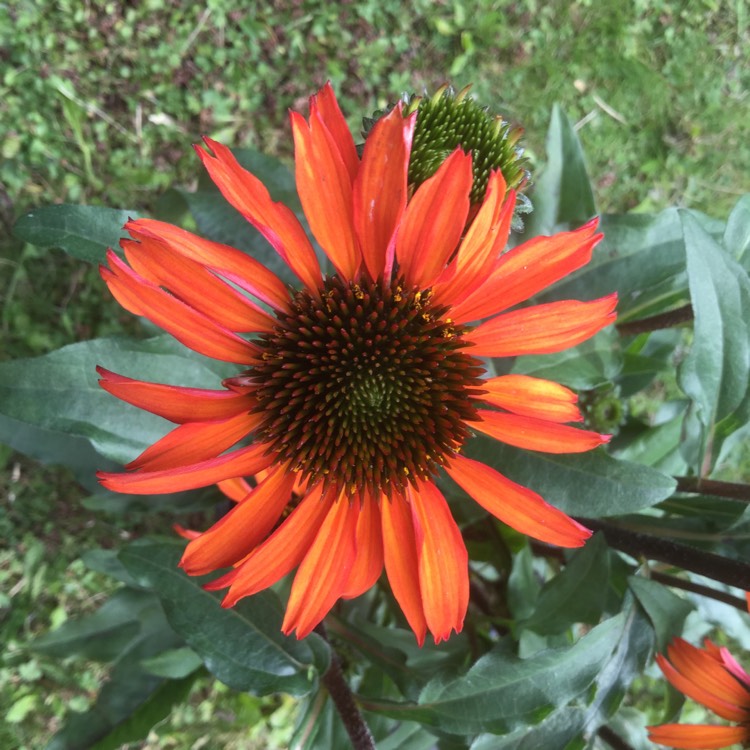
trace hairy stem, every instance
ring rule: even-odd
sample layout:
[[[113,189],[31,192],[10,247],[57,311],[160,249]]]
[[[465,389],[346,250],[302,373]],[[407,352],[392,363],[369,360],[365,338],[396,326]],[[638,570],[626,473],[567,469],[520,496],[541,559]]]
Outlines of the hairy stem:
[[[745,600],[722,591],[674,576],[656,571],[650,571],[650,578],[671,587],[689,591],[708,598],[725,603],[738,609],[743,612],[747,612],[747,604]]]
[[[660,561],[707,577],[720,582],[746,590],[750,589],[750,565],[674,541],[637,532],[600,519],[577,518],[579,522],[593,530],[602,532],[609,546],[622,551],[636,558],[643,557]]]
[[[600,727],[597,732],[600,738],[610,746],[614,750],[633,750],[633,748],[611,729],[606,725]]]
[[[736,483],[707,479],[699,477],[689,477],[681,476],[676,478],[677,482],[677,491],[692,493],[699,493],[729,498],[745,502],[750,503],[750,484]]]
[[[666,328],[674,327],[693,320],[693,310],[690,304],[670,311],[634,321],[616,324],[616,328],[621,335],[626,336],[638,334]]]
[[[328,691],[340,716],[350,738],[354,750],[375,750],[375,744],[374,739],[355,701],[352,691],[344,678],[339,657],[331,646],[331,663],[329,668],[322,678],[322,682]],[[328,642],[327,634],[324,624],[320,623],[314,630]]]

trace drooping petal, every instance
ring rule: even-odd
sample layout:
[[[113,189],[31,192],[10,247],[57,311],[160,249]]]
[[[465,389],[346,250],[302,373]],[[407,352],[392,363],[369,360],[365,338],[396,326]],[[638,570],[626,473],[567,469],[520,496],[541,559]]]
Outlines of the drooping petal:
[[[349,577],[341,594],[341,598],[354,598],[369,590],[375,583],[381,574],[383,567],[383,545],[380,514],[378,503],[371,497],[367,497],[363,502],[357,519],[356,536],[356,558]]]
[[[330,82],[327,82],[319,92],[311,97],[310,106],[317,109],[323,122],[330,133],[353,183],[360,163],[353,137],[339,106]]]
[[[586,452],[608,442],[611,436],[530,417],[478,409],[477,413],[482,420],[467,422],[471,427],[507,444],[530,450],[558,454]]]
[[[750,738],[750,729],[745,726],[724,726],[677,724],[667,724],[660,726],[648,727],[650,740],[657,744],[680,750],[720,750],[731,746],[737,743],[747,742]]]
[[[574,346],[586,340],[615,321],[616,293],[603,298],[587,302],[569,300],[554,302],[521,309],[499,315],[479,325],[465,336],[466,340],[474,345],[471,353],[476,356],[499,357],[554,353]]]
[[[577,394],[564,386],[548,380],[522,375],[511,374],[487,379],[482,382],[481,389],[488,391],[477,398],[483,402],[517,414],[554,422],[582,421],[583,417],[576,404],[578,400]]]
[[[177,468],[150,472],[113,473],[97,472],[97,476],[101,484],[112,491],[130,494],[153,494],[177,492],[207,486],[229,478],[252,475],[270,465],[275,458],[271,455],[266,455],[267,445],[260,443],[212,459]]]
[[[396,240],[396,254],[400,269],[409,285],[417,285],[421,290],[430,287],[443,270],[451,255],[456,249],[464,229],[469,209],[469,195],[473,180],[470,154],[464,153],[459,147],[444,161],[433,176],[422,184],[408,203]]]
[[[501,252],[507,243],[515,205],[515,191],[510,191],[506,199],[506,184],[502,173],[498,170],[490,175],[485,199],[469,228],[457,251],[455,259],[441,275],[433,289],[435,302],[454,305],[486,282]]]
[[[201,422],[194,422],[181,425],[150,446],[125,467],[129,470],[156,471],[199,462],[219,455],[251,433],[260,422],[260,414],[240,414],[223,421]]]
[[[201,575],[236,563],[246,557],[266,536],[274,527],[289,501],[295,477],[285,464],[274,468],[269,475],[226,515],[186,547],[180,565],[190,575]]]
[[[222,607],[231,607],[242,598],[256,593],[272,585],[299,565],[310,546],[319,533],[322,524],[332,504],[331,497],[321,498],[321,490],[316,488],[306,497],[300,503],[275,531],[234,570],[205,586],[209,590],[215,590],[231,586],[222,603]]]
[[[217,483],[217,487],[224,495],[235,503],[240,502],[246,498],[253,489],[247,481],[242,477],[223,480]]]
[[[236,285],[275,308],[285,306],[289,299],[289,293],[287,287],[273,272],[260,262],[238,249],[202,238],[181,228],[158,220],[143,218],[127,222],[124,228],[134,236],[141,237],[151,237],[168,244],[171,249],[223,276]]]
[[[351,503],[342,495],[332,506],[319,531],[301,563],[294,579],[281,630],[287,635],[296,630],[297,638],[304,638],[323,619],[337,600],[341,597],[352,571],[356,554],[355,538],[360,507],[358,503]]]
[[[179,299],[224,327],[237,332],[266,332],[271,330],[275,320],[257,305],[211,273],[204,266],[173,251],[165,243],[142,236],[139,241],[123,240],[121,244],[127,259],[134,271],[158,286],[162,286]]]
[[[419,567],[413,523],[409,504],[397,494],[391,498],[381,498],[381,514],[385,567],[390,585],[394,595],[416,637],[419,646],[423,644],[427,628],[419,581]]]
[[[491,273],[487,275],[485,282],[474,292],[458,303],[451,313],[457,324],[492,316],[531,297],[589,262],[595,245],[600,241],[603,235],[595,233],[599,219],[594,219],[573,232],[563,232],[550,237],[536,237],[500,256]]]
[[[227,419],[236,415],[249,412],[256,402],[253,396],[240,394],[230,390],[222,391],[173,386],[136,380],[112,372],[97,365],[97,371],[102,377],[98,384],[106,391],[126,402],[176,423],[201,422]]]
[[[299,113],[290,113],[295,146],[295,175],[298,193],[311,230],[339,274],[348,279],[353,279],[361,261],[361,257],[353,223],[352,183],[349,174],[331,134],[325,125],[316,109],[311,110],[309,125]]]
[[[460,486],[481,506],[504,523],[522,533],[549,544],[565,547],[581,547],[591,535],[591,531],[579,524],[564,513],[543,500],[537,493],[510,480],[492,468],[478,461],[457,455],[445,468],[453,480]]]
[[[744,721],[749,713],[744,709],[715,695],[714,693],[680,673],[668,660],[658,653],[655,658],[662,672],[671,684],[686,696],[705,706],[721,717],[733,721]]]
[[[422,482],[417,490],[409,486],[409,492],[419,568],[419,579],[426,622],[437,643],[448,639],[452,631],[461,632],[468,604],[469,593],[468,556],[463,539],[444,497],[432,482]]]
[[[395,235],[406,205],[408,165],[416,114],[404,119],[400,103],[387,115],[379,119],[366,139],[361,167],[354,183],[353,197],[354,203],[354,224],[365,264],[372,278],[376,279],[383,274],[389,279],[395,251]]]
[[[242,364],[250,364],[257,361],[258,347],[244,339],[137,275],[110,250],[107,255],[111,268],[99,267],[102,277],[115,298],[124,308],[137,315],[141,315],[165,330],[186,346],[204,355],[215,359]]]
[[[210,176],[228,202],[259,230],[309,290],[316,290],[322,280],[320,268],[312,246],[304,230],[293,212],[285,205],[273,201],[268,191],[259,179],[240,166],[235,157],[228,148],[209,138],[204,137],[204,141],[213,154],[198,146],[196,150]]]

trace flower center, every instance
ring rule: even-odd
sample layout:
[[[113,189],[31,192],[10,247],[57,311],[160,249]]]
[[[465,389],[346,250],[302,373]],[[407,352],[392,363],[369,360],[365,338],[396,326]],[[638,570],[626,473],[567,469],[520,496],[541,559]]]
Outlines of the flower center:
[[[263,350],[262,361],[245,375],[256,385],[257,411],[264,416],[256,435],[294,469],[307,475],[311,486],[317,483],[358,496],[401,493],[409,482],[433,477],[441,464],[461,447],[469,432],[463,420],[477,419],[474,398],[481,393],[482,362],[463,352],[465,328],[453,325],[445,315],[448,308],[431,304],[429,292],[405,289],[403,280],[347,282],[336,276],[326,279],[317,296],[306,291],[298,292],[285,310],[277,312],[277,326],[257,342]]]

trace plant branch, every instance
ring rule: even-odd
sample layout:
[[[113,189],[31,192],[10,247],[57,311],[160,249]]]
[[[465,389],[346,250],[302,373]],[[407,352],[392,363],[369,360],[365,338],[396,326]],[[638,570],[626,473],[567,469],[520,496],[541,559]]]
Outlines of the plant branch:
[[[322,677],[322,682],[328,691],[340,716],[350,738],[354,750],[375,750],[375,744],[374,739],[355,701],[352,691],[344,678],[339,657],[335,650],[331,646],[331,661],[329,669]],[[328,641],[325,625],[321,622],[315,629],[318,634]]]
[[[750,503],[750,484],[736,483],[707,479],[699,477],[692,477],[680,476],[675,478],[677,482],[677,491],[692,493],[699,493],[723,497]]]
[[[630,322],[616,324],[616,328],[620,334],[624,336],[635,335],[646,332],[667,328],[674,327],[693,320],[693,307],[689,304],[682,307],[663,313],[644,318]]]
[[[746,590],[750,590],[750,565],[690,546],[667,539],[644,534],[600,519],[578,518],[578,521],[593,530],[602,532],[609,546],[622,551],[637,559],[641,557],[658,560],[707,577],[720,582]]]
[[[611,729],[605,725],[599,728],[597,732],[600,738],[606,742],[614,750],[633,750],[633,748]]]
[[[688,591],[732,606],[745,613],[747,613],[748,606],[745,600],[722,591],[686,580],[667,574],[652,570],[650,573],[650,578],[671,587]]]

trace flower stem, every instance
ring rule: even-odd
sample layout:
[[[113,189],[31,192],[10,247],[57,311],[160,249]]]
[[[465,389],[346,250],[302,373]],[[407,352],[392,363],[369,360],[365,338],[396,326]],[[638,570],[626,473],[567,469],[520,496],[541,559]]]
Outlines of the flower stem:
[[[354,699],[352,691],[344,678],[339,657],[335,650],[331,646],[331,661],[329,669],[322,677],[322,682],[328,691],[340,716],[350,738],[354,750],[375,750],[375,744],[374,739]],[[325,625],[321,622],[315,629],[318,634],[328,641]]]
[[[633,748],[611,729],[606,725],[600,727],[597,732],[600,738],[610,746],[614,750],[633,750]]]
[[[577,518],[579,522],[593,530],[603,532],[608,545],[622,551],[636,558],[644,557],[661,561],[704,576],[720,582],[746,590],[750,589],[750,565],[690,546],[667,539],[644,534],[600,519]]]
[[[692,306],[688,304],[682,307],[663,313],[644,318],[630,322],[621,323],[616,325],[618,332],[624,336],[635,335],[660,329],[674,327],[693,320],[693,311]]]
[[[671,587],[689,591],[708,598],[725,603],[738,609],[743,612],[747,613],[747,603],[742,599],[722,591],[671,575],[652,570],[650,573],[650,578]]]
[[[750,503],[750,484],[729,482],[707,479],[699,477],[689,477],[681,476],[676,478],[677,482],[677,491],[692,493],[700,493],[729,498],[745,502]]]

